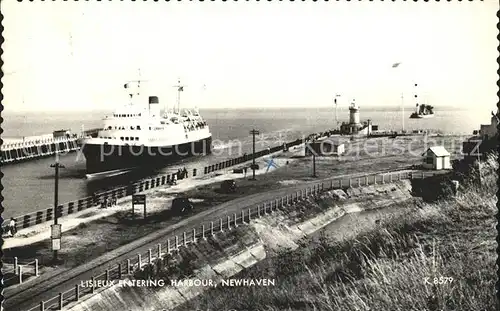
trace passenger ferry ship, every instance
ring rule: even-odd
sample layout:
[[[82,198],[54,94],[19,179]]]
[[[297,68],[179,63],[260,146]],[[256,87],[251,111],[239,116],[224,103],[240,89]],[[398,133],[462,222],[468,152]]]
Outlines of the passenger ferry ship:
[[[180,109],[180,93],[184,88],[180,83],[176,86],[178,91],[177,102],[177,108],[161,111],[160,103],[157,96],[148,96],[147,106],[145,99],[141,100],[139,92],[141,81],[131,81],[125,85],[125,89],[130,89],[131,84],[136,84],[137,92],[129,92],[130,102],[124,106],[116,110],[112,115],[105,117],[102,131],[97,132],[97,137],[85,137],[80,141],[82,151],[86,159],[87,178],[100,173],[112,173],[120,171],[141,168],[162,167],[176,159],[196,155],[204,155],[210,153],[212,136],[207,123],[199,113],[197,109]]]

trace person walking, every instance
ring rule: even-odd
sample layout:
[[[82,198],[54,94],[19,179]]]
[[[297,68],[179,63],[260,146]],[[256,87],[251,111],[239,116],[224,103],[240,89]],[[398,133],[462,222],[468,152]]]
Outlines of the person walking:
[[[17,231],[16,227],[16,223],[14,218],[12,217],[10,220],[8,227],[9,232],[8,235],[9,236],[13,237]]]

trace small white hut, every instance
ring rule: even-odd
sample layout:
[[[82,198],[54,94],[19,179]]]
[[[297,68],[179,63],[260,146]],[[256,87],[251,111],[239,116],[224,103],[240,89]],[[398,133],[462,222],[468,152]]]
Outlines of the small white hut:
[[[447,169],[451,169],[450,154],[443,146],[435,146],[427,149],[422,155],[424,156],[423,163],[423,167],[429,169],[438,170]]]

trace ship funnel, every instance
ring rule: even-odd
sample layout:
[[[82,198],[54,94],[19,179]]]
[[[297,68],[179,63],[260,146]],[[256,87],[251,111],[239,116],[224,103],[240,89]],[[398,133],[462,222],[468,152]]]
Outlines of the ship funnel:
[[[160,109],[159,100],[157,96],[149,96],[149,111],[151,116],[160,116]]]

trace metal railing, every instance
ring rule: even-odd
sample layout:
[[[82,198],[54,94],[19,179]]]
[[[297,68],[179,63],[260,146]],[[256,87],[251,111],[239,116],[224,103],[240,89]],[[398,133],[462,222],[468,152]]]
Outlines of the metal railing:
[[[39,277],[39,267],[38,258],[28,262],[21,262],[16,256],[10,260],[9,258],[4,258],[3,261],[4,265],[3,272],[4,278],[3,276],[4,287],[12,286],[13,285],[22,283],[31,277]],[[12,267],[8,266],[12,265]]]
[[[318,195],[324,192],[336,189],[345,189],[380,184],[391,183],[407,179],[422,179],[436,175],[436,172],[388,172],[388,173],[349,178],[346,183],[344,178],[334,178],[315,183],[283,196],[276,197],[243,209],[239,212],[226,215],[215,221],[205,222],[199,226],[165,239],[164,243],[158,243],[155,249],[150,248],[147,252],[138,253],[134,256],[115,264],[101,273],[92,277],[91,280],[118,280],[132,276],[137,269],[142,269],[145,265],[152,264],[155,260],[179,251],[180,247],[186,247],[192,244],[196,244],[198,240],[213,237],[218,233],[234,229],[241,225],[249,224],[253,220],[266,216],[280,209],[284,210]],[[82,296],[95,292],[96,287],[81,287],[78,283],[71,289],[60,293],[48,300],[43,301],[26,311],[60,310],[70,303],[79,301]]]

